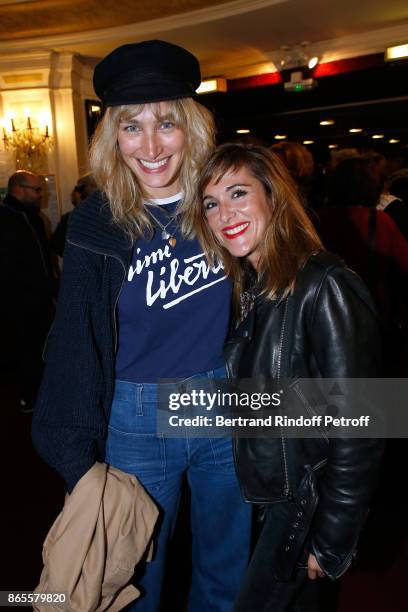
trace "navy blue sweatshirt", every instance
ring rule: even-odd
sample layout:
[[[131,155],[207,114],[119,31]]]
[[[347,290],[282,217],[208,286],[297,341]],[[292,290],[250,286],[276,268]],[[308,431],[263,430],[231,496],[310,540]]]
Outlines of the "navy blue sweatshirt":
[[[64,260],[64,266],[56,318],[47,342],[45,371],[34,413],[32,434],[34,446],[45,461],[63,476],[69,492],[97,460],[104,461],[107,429],[114,388],[115,357],[117,349],[116,307],[119,294],[131,262],[133,247],[129,239],[119,227],[113,223],[109,207],[97,191],[83,204],[78,206],[72,213]]]

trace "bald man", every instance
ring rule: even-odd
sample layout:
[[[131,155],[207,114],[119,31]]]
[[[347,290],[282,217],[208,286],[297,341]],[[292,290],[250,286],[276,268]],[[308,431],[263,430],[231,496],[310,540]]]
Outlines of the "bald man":
[[[31,172],[20,170],[13,174],[8,180],[8,192],[0,208],[0,285],[3,298],[0,302],[0,359],[3,366],[14,368],[21,384],[21,408],[23,412],[31,412],[42,374],[42,350],[54,313],[53,295],[55,290],[55,281],[48,243],[43,222],[39,214],[43,191],[41,177]]]

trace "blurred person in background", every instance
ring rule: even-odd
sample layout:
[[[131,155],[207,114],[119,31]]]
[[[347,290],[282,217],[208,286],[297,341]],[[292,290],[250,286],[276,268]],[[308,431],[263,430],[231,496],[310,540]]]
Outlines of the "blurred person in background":
[[[0,275],[3,298],[0,307],[1,344],[2,362],[15,369],[15,374],[21,383],[21,395],[20,404],[22,412],[32,412],[32,408],[39,386],[43,368],[42,351],[45,340],[54,315],[54,299],[56,292],[56,283],[48,240],[40,211],[43,192],[43,183],[41,177],[29,171],[19,170],[9,178],[7,194],[0,208]]]
[[[378,179],[378,174],[369,157],[354,157],[342,161],[334,169],[329,177],[327,206],[319,212],[319,232],[326,248],[342,257],[350,268],[359,274],[366,283],[374,296],[379,313],[382,326],[386,359],[384,363],[385,373],[396,375],[400,367],[405,368],[406,357],[400,351],[405,350],[401,343],[398,327],[402,322],[396,324],[397,312],[401,307],[401,314],[407,303],[408,273],[408,243],[390,216],[383,211],[376,209],[382,189],[382,184]]]
[[[376,207],[378,211],[383,211],[391,217],[404,237],[408,240],[408,208],[404,204],[403,200],[390,190],[390,178],[387,173],[388,164],[385,156],[377,152],[371,152],[363,155],[362,158],[368,160],[371,166],[374,176],[379,184],[377,188],[379,195]],[[397,189],[398,191],[398,182]]]
[[[75,208],[79,202],[86,200],[97,188],[95,181],[90,172],[79,178],[71,194],[71,202],[73,207]],[[62,258],[65,245],[69,219],[72,211],[66,212],[68,213],[63,214],[55,230],[51,239],[51,247],[56,254]]]
[[[402,201],[408,206],[408,168],[406,168],[398,171],[391,175],[388,180],[388,189],[391,194]]]
[[[404,202],[408,207],[408,167],[395,172],[389,177],[388,182],[388,189],[390,193]]]
[[[395,198],[387,207],[385,211],[393,219],[403,235],[408,241],[408,168],[406,169],[401,169],[390,176],[387,180],[387,187],[389,194]]]
[[[286,141],[274,144],[270,147],[271,151],[277,155],[283,162],[298,186],[301,197],[304,203],[307,208],[313,208],[314,173],[315,167],[313,156],[311,152],[303,145],[299,143]]]
[[[359,151],[355,148],[342,148],[340,149],[331,150],[330,155],[330,160],[329,169],[331,170],[335,168],[341,162],[346,159],[357,157],[359,156]]]

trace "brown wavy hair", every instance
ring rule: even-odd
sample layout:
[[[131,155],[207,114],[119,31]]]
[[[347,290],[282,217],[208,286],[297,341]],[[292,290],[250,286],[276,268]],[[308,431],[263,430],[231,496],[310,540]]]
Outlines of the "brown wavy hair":
[[[245,285],[245,271],[248,265],[245,259],[233,257],[215,238],[208,225],[202,200],[205,189],[210,182],[218,183],[225,173],[245,167],[263,186],[273,211],[262,245],[262,251],[257,272],[258,279],[262,279],[263,292],[270,299],[288,295],[293,288],[297,272],[301,268],[312,253],[323,249],[320,239],[300,200],[295,182],[282,162],[278,157],[263,146],[228,143],[217,148],[203,168],[198,187],[200,196],[195,207],[195,221],[197,235],[211,264],[217,256],[223,261],[226,272],[235,282],[235,301]]]
[[[306,179],[312,177],[314,170],[314,162],[313,157],[309,150],[303,145],[299,143],[286,141],[286,142],[275,143],[269,149],[281,159],[295,179]]]
[[[153,230],[152,220],[145,210],[144,202],[148,197],[132,171],[123,160],[118,143],[119,123],[132,119],[144,109],[145,104],[113,106],[107,108],[103,118],[97,128],[91,143],[90,154],[91,171],[99,189],[104,193],[111,209],[114,221],[122,227],[133,241],[142,235],[151,234]],[[189,97],[165,102],[167,106],[165,117],[160,113],[160,103],[152,103],[148,105],[158,120],[164,119],[172,121],[185,132],[186,142],[180,173],[180,184],[184,195],[178,209],[181,214],[180,228],[184,237],[188,238],[194,236],[194,202],[197,197],[197,184],[201,168],[214,147],[215,133],[213,117],[207,109]]]

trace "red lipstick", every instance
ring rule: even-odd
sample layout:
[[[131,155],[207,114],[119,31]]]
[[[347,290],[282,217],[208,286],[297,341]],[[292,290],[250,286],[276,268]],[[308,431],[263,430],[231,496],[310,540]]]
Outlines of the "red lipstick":
[[[223,228],[221,230],[223,234],[227,239],[231,240],[236,238],[240,236],[247,231],[248,228],[250,224],[251,223],[247,222],[242,223],[242,222],[231,226],[227,226]],[[243,228],[238,231],[232,231],[237,229],[238,228]]]

